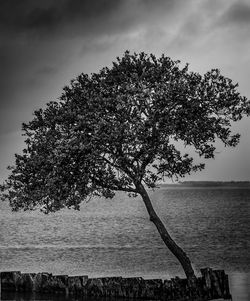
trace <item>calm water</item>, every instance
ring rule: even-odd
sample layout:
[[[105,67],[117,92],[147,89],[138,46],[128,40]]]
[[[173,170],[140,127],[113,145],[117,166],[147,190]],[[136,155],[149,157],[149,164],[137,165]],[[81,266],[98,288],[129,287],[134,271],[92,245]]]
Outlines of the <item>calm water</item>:
[[[184,276],[178,263],[162,242],[154,226],[149,220],[142,201],[138,198],[129,198],[124,194],[119,194],[114,200],[94,199],[83,205],[80,212],[66,210],[49,215],[45,215],[39,212],[30,212],[12,213],[6,203],[0,203],[0,271],[13,270],[19,270],[23,272],[39,272],[44,271],[59,274],[99,276],[136,276],[166,278],[177,275]],[[216,188],[162,188],[151,194],[155,208],[163,220],[172,236],[185,250],[190,257],[197,271],[203,267],[209,266],[213,268],[225,269],[229,273],[234,300],[239,301],[250,301],[250,189],[236,188]]]

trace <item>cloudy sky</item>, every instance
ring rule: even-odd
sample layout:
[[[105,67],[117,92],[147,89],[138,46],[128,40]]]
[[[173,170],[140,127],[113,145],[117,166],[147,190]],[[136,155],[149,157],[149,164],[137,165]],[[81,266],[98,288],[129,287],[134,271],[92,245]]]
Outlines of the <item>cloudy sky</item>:
[[[190,62],[190,70],[203,73],[214,67],[220,69],[223,75],[227,76],[239,83],[239,91],[250,99],[250,0],[42,0],[0,0],[0,63],[1,69],[0,94],[0,183],[7,176],[6,166],[13,163],[13,154],[21,151],[24,146],[21,134],[21,123],[29,121],[34,110],[44,106],[48,101],[57,99],[60,95],[63,87],[73,78],[82,72],[87,73],[96,72],[103,67],[109,65],[127,49],[133,52],[144,51],[158,56],[164,53],[174,59],[180,59],[182,63]],[[208,161],[205,171],[185,178],[189,180],[250,180],[250,117],[236,124],[233,128],[241,134],[241,144],[235,149],[224,149],[220,146],[215,160]]]

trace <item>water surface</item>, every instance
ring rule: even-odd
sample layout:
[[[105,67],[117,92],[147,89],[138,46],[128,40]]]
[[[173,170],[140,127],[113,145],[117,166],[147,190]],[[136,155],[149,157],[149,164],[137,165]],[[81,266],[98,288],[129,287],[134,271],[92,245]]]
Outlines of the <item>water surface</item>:
[[[28,212],[12,213],[6,203],[0,203],[0,271],[19,270],[23,272],[51,272],[55,274],[86,275],[90,277],[103,276],[142,276],[146,278],[161,278],[165,279],[176,275],[184,276],[178,262],[166,248],[159,236],[154,226],[149,220],[147,213],[140,198],[129,198],[124,194],[119,194],[114,200],[94,199],[88,203],[82,205],[81,211],[63,210],[54,214],[46,215],[39,212]],[[151,193],[155,208],[164,222],[171,235],[190,257],[196,270],[208,266],[213,268],[224,269],[230,274],[231,287],[236,301],[245,301],[250,300],[249,278],[250,264],[250,189],[244,188],[217,187],[213,188],[177,188],[163,188]]]

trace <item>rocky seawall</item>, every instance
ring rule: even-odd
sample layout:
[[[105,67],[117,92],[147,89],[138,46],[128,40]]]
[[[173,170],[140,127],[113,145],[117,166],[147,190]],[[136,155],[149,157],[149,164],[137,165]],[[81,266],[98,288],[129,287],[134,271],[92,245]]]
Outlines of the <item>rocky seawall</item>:
[[[47,273],[22,273],[18,271],[0,272],[1,282],[1,292],[29,292],[55,294],[73,295],[81,297],[110,298],[144,299],[168,301],[179,300],[209,300],[221,298],[226,299],[231,299],[229,287],[228,277],[223,270],[214,270],[207,268],[201,270],[201,277],[199,277],[195,286],[189,286],[187,279],[182,279],[177,277],[169,280],[155,279],[144,279],[140,277],[130,278],[117,277],[91,278],[87,276],[54,275]]]

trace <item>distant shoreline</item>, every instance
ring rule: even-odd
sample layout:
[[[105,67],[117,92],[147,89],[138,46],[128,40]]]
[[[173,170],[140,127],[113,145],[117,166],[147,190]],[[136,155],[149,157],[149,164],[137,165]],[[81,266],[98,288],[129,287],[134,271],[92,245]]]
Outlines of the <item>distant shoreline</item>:
[[[184,181],[180,182],[171,184],[164,183],[160,184],[160,187],[243,187],[250,188],[250,181]]]

